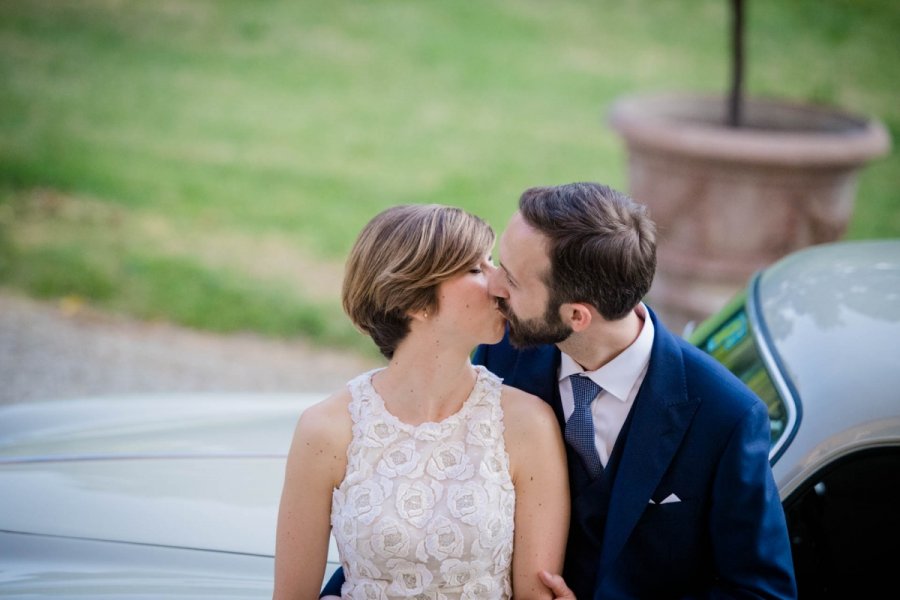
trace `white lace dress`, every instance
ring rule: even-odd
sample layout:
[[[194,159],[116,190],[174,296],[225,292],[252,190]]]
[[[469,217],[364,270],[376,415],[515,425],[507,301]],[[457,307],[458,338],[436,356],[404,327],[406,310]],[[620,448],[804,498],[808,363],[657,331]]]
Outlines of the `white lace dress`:
[[[389,414],[371,382],[376,370],[360,375],[348,384],[352,395],[350,408],[354,435],[348,449],[348,465],[345,478],[333,494],[331,521],[345,576],[341,597],[358,599],[415,598],[440,600],[509,598],[511,594],[510,572],[513,541],[515,493],[509,472],[509,460],[504,445],[500,379],[478,365],[475,387],[459,412],[440,422],[411,426]]]

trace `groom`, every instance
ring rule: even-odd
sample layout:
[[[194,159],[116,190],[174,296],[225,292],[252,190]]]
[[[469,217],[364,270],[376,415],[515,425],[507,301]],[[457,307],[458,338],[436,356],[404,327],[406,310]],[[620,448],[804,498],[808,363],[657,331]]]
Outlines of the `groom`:
[[[568,595],[567,584],[579,599],[644,598],[792,598],[796,596],[791,554],[783,511],[769,465],[769,423],[766,407],[744,384],[713,359],[669,332],[641,300],[650,287],[656,264],[655,229],[644,208],[616,190],[590,182],[526,190],[499,244],[500,265],[489,284],[509,320],[508,336],[498,345],[478,348],[474,359],[505,379],[505,383],[538,395],[553,407],[566,437],[573,511],[563,577],[544,575],[557,596]]]

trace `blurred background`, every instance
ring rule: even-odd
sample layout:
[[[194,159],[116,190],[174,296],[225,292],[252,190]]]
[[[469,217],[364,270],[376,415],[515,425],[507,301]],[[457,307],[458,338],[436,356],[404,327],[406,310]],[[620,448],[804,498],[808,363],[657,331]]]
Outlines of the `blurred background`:
[[[608,108],[619,96],[664,90],[726,93],[729,80],[729,4],[724,0],[617,0],[601,1],[488,0],[341,2],[302,0],[0,0],[0,286],[13,293],[121,314],[219,332],[249,331],[278,338],[304,338],[323,346],[371,354],[370,343],[355,332],[341,313],[339,298],[343,259],[361,226],[379,210],[398,203],[447,203],[477,212],[501,232],[522,191],[529,186],[592,180],[627,191],[626,153],[621,140],[607,124]],[[888,0],[754,0],[746,3],[747,93],[838,107],[881,119],[895,141],[900,127],[900,2]],[[895,152],[863,169],[847,238],[900,237],[900,158]]]

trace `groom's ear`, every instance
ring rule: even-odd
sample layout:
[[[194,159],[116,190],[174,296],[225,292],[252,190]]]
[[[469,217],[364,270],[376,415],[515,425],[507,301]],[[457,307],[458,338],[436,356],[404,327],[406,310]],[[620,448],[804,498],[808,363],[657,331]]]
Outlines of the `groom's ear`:
[[[560,306],[561,316],[564,322],[568,324],[575,333],[580,332],[585,330],[591,323],[593,318],[593,314],[588,305],[583,303],[565,303]]]

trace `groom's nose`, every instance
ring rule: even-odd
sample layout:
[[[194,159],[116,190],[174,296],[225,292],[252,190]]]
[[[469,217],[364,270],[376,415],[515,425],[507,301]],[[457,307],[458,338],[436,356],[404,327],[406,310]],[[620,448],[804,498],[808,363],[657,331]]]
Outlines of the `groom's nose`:
[[[509,296],[505,283],[505,273],[502,267],[500,267],[492,270],[489,276],[488,283],[488,292],[493,296],[503,298],[508,298]]]

